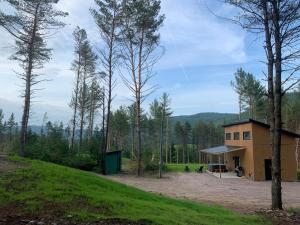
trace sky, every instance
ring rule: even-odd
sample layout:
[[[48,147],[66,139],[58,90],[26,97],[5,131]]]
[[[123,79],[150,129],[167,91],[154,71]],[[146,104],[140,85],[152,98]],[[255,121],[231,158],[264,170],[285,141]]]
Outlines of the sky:
[[[161,46],[165,51],[159,62],[154,66],[155,76],[148,85],[158,85],[158,89],[143,103],[143,108],[147,111],[150,102],[161,96],[163,92],[167,92],[172,99],[171,106],[174,115],[188,115],[204,112],[236,113],[238,109],[237,96],[230,84],[236,70],[241,67],[252,73],[259,79],[263,79],[264,64],[262,62],[264,54],[260,37],[254,36],[241,29],[242,28],[223,18],[230,18],[237,13],[235,9],[219,0],[161,0],[161,13],[165,14],[164,26],[160,29],[161,41]],[[93,0],[60,0],[56,8],[68,12],[69,16],[63,20],[67,25],[48,41],[48,46],[53,49],[51,62],[46,63],[42,71],[44,77],[48,80],[37,87],[39,90],[34,98],[31,113],[30,124],[39,125],[46,111],[49,120],[67,123],[71,117],[71,110],[69,106],[75,79],[75,73],[70,70],[73,57],[74,44],[72,34],[75,27],[79,26],[87,30],[88,36],[94,48],[101,48],[101,40],[98,30],[88,9],[95,7]],[[15,73],[19,69],[17,63],[9,59],[13,51],[14,40],[10,35],[0,28],[0,108],[4,111],[6,119],[13,111],[16,115],[17,120],[21,120],[22,110],[22,100],[21,96],[22,84]],[[114,91],[113,110],[122,105],[128,105],[132,103],[132,96],[116,72],[117,85]]]

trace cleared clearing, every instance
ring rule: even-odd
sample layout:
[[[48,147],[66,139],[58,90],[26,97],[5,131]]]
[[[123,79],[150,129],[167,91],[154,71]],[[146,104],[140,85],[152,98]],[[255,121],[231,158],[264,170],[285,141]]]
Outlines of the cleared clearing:
[[[238,179],[232,178],[220,179],[210,174],[205,173],[201,174],[192,172],[193,173],[169,173],[162,180],[151,177],[145,177],[139,178],[129,175],[124,175],[110,176],[110,179],[124,183],[151,192],[158,193],[173,197],[192,200],[200,202],[219,204],[244,213],[254,212],[261,208],[269,208],[271,203],[271,182],[255,182],[244,178]],[[296,207],[300,207],[300,182],[283,182],[283,202],[285,208]]]

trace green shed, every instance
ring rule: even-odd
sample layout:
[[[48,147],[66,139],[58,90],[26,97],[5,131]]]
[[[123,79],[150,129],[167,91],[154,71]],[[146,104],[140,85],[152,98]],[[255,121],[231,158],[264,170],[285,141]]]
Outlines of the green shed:
[[[106,169],[106,175],[119,174],[117,173],[121,172],[121,151],[113,151],[111,152],[107,152],[106,155],[106,160],[105,158],[106,165],[105,163]]]

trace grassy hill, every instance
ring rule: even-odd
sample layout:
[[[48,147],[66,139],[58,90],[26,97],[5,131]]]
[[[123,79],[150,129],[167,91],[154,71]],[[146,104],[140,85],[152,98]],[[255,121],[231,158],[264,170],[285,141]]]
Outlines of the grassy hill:
[[[25,167],[13,172],[0,172],[0,217],[5,218],[5,213],[12,212],[14,216],[22,217],[25,216],[34,216],[34,218],[51,218],[51,222],[58,222],[52,220],[63,218],[74,221],[80,221],[84,224],[88,221],[98,221],[98,224],[187,224],[196,224],[211,225],[215,224],[232,225],[239,224],[252,225],[266,224],[266,221],[257,216],[244,216],[218,206],[210,206],[187,201],[173,199],[145,192],[138,189],[110,181],[95,174],[44,162],[24,159],[14,158],[18,163],[25,164]]]
[[[172,117],[171,120],[173,125],[178,121],[183,123],[187,121],[193,126],[197,124],[197,122],[201,121],[207,123],[213,122],[215,125],[223,125],[224,123],[228,123],[234,121],[236,121],[238,118],[238,114],[226,113],[220,113],[208,112],[206,113],[200,113],[192,115],[188,115],[176,116]]]

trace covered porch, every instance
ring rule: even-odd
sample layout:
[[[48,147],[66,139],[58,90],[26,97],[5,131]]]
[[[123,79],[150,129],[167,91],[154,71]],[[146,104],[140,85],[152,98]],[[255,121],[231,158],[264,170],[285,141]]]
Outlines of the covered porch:
[[[242,146],[234,146],[222,145],[224,146],[219,146],[202,150],[200,151],[203,153],[207,154],[206,160],[207,159],[208,170],[207,172],[213,174],[211,175],[217,176],[220,178],[236,178],[242,176],[244,171],[243,163],[242,163],[244,155],[244,151],[246,148]]]

